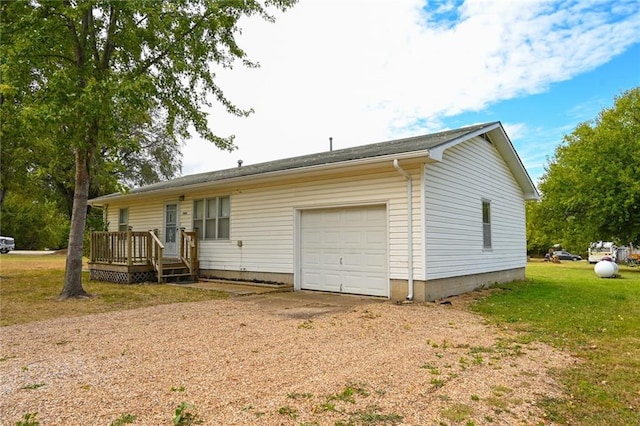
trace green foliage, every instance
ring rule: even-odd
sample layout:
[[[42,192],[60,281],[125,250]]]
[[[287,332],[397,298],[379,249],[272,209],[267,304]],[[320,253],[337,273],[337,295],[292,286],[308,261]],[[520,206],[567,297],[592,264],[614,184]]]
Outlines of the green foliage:
[[[308,319],[303,322],[304,323],[299,324],[297,328],[302,329],[312,329],[314,328],[313,321],[314,320]]]
[[[0,33],[4,37],[0,46],[0,100],[2,104],[3,171],[0,201],[6,189],[19,187],[21,178],[33,174],[58,191],[71,217],[67,270],[61,299],[86,295],[81,283],[82,244],[86,221],[87,199],[104,191],[114,192],[128,182],[145,183],[177,171],[174,161],[180,142],[189,137],[192,129],[201,137],[222,149],[233,150],[233,136],[219,136],[209,128],[207,110],[213,100],[223,105],[229,114],[246,117],[252,111],[237,107],[225,97],[215,78],[215,66],[231,68],[238,63],[250,67],[257,66],[236,43],[235,36],[240,30],[237,22],[244,16],[256,15],[271,21],[268,8],[275,7],[283,10],[293,5],[296,0],[230,1],[186,0],[136,0],[117,2],[91,0],[79,2],[50,1],[46,2],[0,2]],[[8,161],[15,161],[15,176],[4,172],[5,154]]]
[[[42,249],[46,248],[57,249],[65,246],[69,228],[69,219],[57,209],[55,202],[47,200],[39,200],[17,193],[9,192],[6,196],[2,209],[1,224],[2,235],[15,237],[16,249]]]
[[[45,384],[39,383],[35,383],[33,384],[29,384],[22,387],[21,388],[21,389],[28,390],[32,390],[37,389],[41,387],[45,386]]]
[[[183,401],[176,409],[172,421],[174,426],[187,426],[204,423],[201,419],[199,419],[197,414],[192,413],[190,410],[194,410],[194,406],[190,405]]]
[[[278,409],[278,414],[283,415],[290,417],[294,419],[298,417],[298,412],[296,409],[289,406],[283,406]]]
[[[36,419],[37,415],[37,411],[33,413],[26,413],[21,420],[16,423],[16,426],[37,426],[41,423]]]
[[[369,395],[369,392],[362,386],[355,384],[348,384],[341,393],[330,396],[327,400],[330,401],[340,401],[352,403],[356,403],[355,397],[356,395],[365,397]]]
[[[453,404],[440,412],[441,416],[446,419],[455,423],[459,423],[468,419],[473,413],[473,409],[469,406],[465,404]]]
[[[122,426],[126,424],[130,424],[135,422],[137,416],[130,414],[123,414],[117,419],[113,421],[110,425],[111,426]]]
[[[560,243],[564,248],[584,253],[590,241],[615,241],[621,244],[640,243],[640,148],[640,86],[627,91],[615,99],[613,107],[603,109],[595,120],[578,125],[572,133],[565,136],[562,144],[558,146],[541,180],[540,186],[542,201],[529,209],[529,248],[538,251],[548,243]]]

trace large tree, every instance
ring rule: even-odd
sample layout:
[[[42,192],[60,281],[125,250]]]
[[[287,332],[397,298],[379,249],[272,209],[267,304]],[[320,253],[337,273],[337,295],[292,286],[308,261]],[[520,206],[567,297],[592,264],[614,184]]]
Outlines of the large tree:
[[[612,107],[603,109],[593,121],[579,124],[572,133],[565,136],[562,144],[558,146],[543,175],[540,185],[542,200],[535,208],[536,227],[546,238],[577,250],[586,250],[590,241],[606,240],[615,241],[621,244],[640,243],[640,87],[626,91],[617,97]]]
[[[235,42],[239,21],[242,16],[257,15],[268,20],[274,20],[267,10],[272,7],[283,10],[294,4],[296,0],[138,0],[122,1],[74,0],[44,1],[42,0],[1,2],[0,30],[3,40],[0,55],[2,70],[0,85],[4,109],[3,127],[7,118],[12,124],[6,132],[20,137],[18,141],[46,141],[54,145],[52,152],[74,160],[74,191],[65,280],[60,299],[86,296],[81,279],[83,239],[91,177],[101,175],[100,168],[112,166],[119,153],[140,153],[143,131],[156,128],[158,118],[162,117],[162,133],[178,140],[185,140],[191,127],[203,138],[223,149],[233,149],[233,136],[217,136],[209,127],[205,109],[214,101],[222,103],[230,114],[245,116],[251,111],[238,108],[226,98],[215,80],[215,67],[231,67],[238,62],[249,67],[257,66]]]

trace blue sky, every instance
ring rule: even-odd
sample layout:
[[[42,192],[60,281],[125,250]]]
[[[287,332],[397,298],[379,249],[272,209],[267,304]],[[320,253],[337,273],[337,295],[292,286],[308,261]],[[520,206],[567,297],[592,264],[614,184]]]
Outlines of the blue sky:
[[[507,128],[507,132],[512,138],[517,151],[525,163],[528,171],[535,183],[544,172],[544,165],[553,155],[555,148],[562,140],[563,135],[571,133],[577,124],[595,119],[602,109],[613,106],[614,98],[631,88],[640,86],[640,44],[636,44],[629,49],[605,64],[569,80],[551,84],[549,89],[539,94],[525,96],[499,102],[481,111],[463,113],[447,119],[445,124],[453,128],[469,123],[485,121],[501,121]],[[524,128],[509,129],[510,123],[522,123]]]
[[[556,146],[581,122],[591,120],[624,91],[640,85],[640,0],[460,0],[444,1],[402,0],[302,0],[286,14],[276,13],[277,23],[266,23],[252,17],[241,22],[242,34],[238,41],[252,59],[261,63],[260,69],[217,70],[218,82],[225,94],[240,107],[256,110],[248,119],[229,116],[218,106],[210,110],[210,127],[221,136],[236,134],[236,151],[225,153],[195,137],[184,146],[183,175],[235,167],[240,158],[245,165],[328,150],[330,136],[336,149],[440,131],[483,122],[501,121],[535,183]]]

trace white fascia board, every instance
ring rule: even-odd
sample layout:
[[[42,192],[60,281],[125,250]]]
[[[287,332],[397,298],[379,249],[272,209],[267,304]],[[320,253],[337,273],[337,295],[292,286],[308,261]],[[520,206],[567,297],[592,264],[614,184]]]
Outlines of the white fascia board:
[[[446,142],[430,150],[430,158],[437,161],[442,161],[443,155],[445,150],[475,137],[489,132],[502,126],[497,122],[489,126],[483,127],[473,132],[464,135]]]

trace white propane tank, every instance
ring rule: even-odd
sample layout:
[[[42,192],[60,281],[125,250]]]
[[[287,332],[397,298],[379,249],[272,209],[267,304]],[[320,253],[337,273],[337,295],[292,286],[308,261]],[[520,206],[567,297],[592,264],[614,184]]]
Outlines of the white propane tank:
[[[594,272],[601,278],[609,278],[613,277],[617,274],[618,270],[618,266],[615,262],[604,260],[597,262],[594,268]]]

